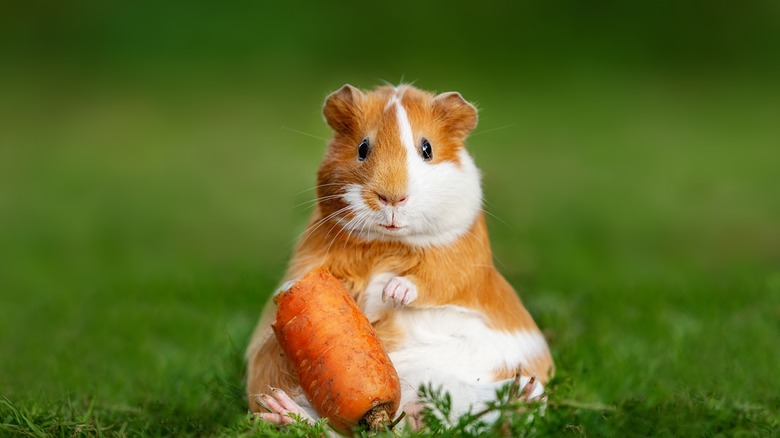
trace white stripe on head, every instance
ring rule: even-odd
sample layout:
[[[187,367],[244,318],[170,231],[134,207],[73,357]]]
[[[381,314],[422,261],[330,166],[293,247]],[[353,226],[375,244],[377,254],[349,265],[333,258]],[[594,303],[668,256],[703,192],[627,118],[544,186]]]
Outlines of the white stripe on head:
[[[414,140],[412,128],[405,109],[399,100],[395,102],[397,120],[401,143],[405,146],[409,152],[414,152]]]
[[[397,124],[401,143],[408,151],[415,152],[413,131],[406,111],[401,102],[405,90],[400,86],[395,88],[395,92],[391,98],[388,101],[385,107],[386,110],[395,104]]]

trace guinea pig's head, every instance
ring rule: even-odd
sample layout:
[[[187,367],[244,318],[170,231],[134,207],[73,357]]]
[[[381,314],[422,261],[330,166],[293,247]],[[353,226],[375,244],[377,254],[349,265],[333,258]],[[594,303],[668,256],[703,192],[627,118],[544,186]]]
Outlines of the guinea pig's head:
[[[347,84],[327,98],[323,110],[325,119],[335,133],[318,173],[318,199],[322,216],[338,222],[345,232],[364,239],[395,240],[422,247],[447,244],[455,240],[470,229],[481,209],[480,174],[464,145],[466,137],[477,125],[477,110],[456,92],[443,93],[436,96],[407,85],[396,87],[385,86],[366,93]]]

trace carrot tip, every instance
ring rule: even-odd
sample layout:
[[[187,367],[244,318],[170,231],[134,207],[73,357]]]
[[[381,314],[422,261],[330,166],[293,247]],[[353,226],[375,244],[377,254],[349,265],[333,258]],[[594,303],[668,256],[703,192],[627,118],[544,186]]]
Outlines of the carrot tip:
[[[361,419],[359,424],[366,426],[370,430],[375,431],[382,430],[392,424],[392,419],[388,410],[393,408],[390,403],[385,403],[378,405],[368,411]]]

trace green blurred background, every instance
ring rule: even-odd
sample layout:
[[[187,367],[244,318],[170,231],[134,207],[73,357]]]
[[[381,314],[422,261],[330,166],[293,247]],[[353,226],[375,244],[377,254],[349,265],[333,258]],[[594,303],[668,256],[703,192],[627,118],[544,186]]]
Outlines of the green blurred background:
[[[591,415],[585,409],[562,421],[572,433],[603,434],[776,430],[780,396],[780,176],[780,2],[660,1],[639,2],[558,0],[503,2],[150,2],[23,2],[0,5],[0,393],[20,408],[54,413],[45,421],[66,423],[85,413],[118,431],[145,433],[214,433],[243,415],[241,355],[262,304],[282,274],[293,244],[306,222],[316,168],[330,133],[319,112],[325,96],[346,82],[364,88],[404,81],[435,91],[457,90],[480,107],[480,124],[468,145],[483,173],[486,203],[497,262],[547,333],[560,371],[550,397],[618,406],[618,413]]]

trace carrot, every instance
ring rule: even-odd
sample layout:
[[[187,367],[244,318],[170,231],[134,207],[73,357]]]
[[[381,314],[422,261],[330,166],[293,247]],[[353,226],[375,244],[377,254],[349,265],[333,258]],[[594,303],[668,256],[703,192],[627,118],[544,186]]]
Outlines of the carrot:
[[[338,431],[349,433],[354,426],[362,425],[374,431],[390,424],[400,402],[400,383],[395,369],[371,325],[341,282],[322,267],[310,273],[274,299],[278,307],[273,329],[281,346],[297,375],[304,393],[320,415],[328,419],[331,426]]]

